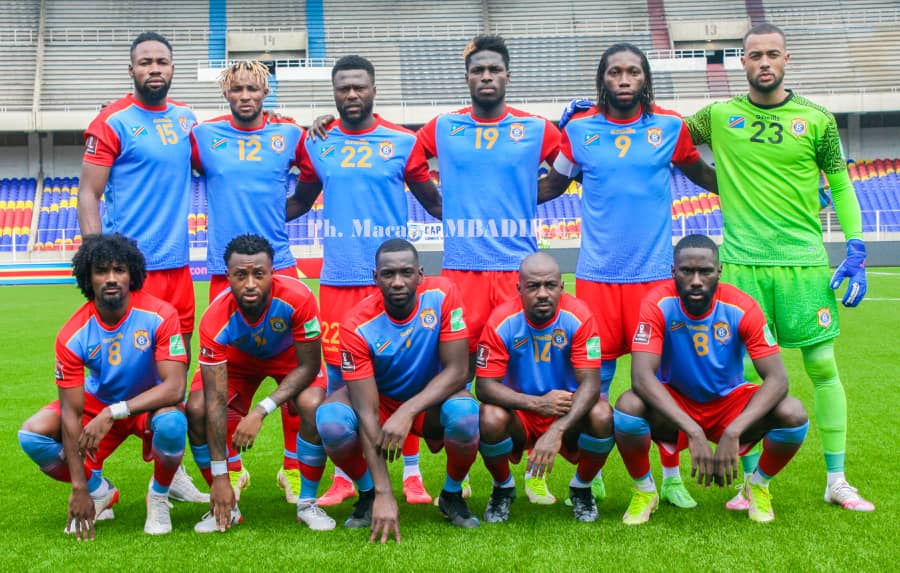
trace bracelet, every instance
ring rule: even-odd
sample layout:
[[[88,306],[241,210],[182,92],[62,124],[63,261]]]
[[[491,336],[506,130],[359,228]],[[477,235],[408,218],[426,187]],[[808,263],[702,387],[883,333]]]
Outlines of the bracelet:
[[[108,405],[112,419],[117,420],[123,419],[130,416],[130,411],[126,401],[121,401],[116,403]]]
[[[267,415],[273,412],[278,406],[270,397],[266,397],[257,404],[258,406],[262,407],[265,411]]]
[[[228,474],[227,462],[224,460],[220,461],[211,461],[210,464],[211,475],[215,477]]]

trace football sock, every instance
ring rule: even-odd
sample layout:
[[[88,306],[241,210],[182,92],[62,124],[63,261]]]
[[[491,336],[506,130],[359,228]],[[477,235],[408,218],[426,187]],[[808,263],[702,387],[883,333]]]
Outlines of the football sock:
[[[846,444],[847,416],[846,396],[840,380],[835,359],[833,341],[828,341],[808,347],[802,348],[804,367],[813,384],[814,408],[816,422],[822,444],[827,470],[830,473],[844,472],[844,456]]]
[[[208,444],[204,444],[198,445],[190,444],[190,446],[195,462],[208,485],[212,485],[211,461]]]
[[[754,476],[758,474],[766,478],[774,476],[791,460],[800,448],[808,432],[809,421],[799,426],[790,428],[779,428],[773,429],[766,433],[763,440],[763,450]]]
[[[511,436],[497,443],[490,443],[482,441],[479,448],[486,467],[493,478],[494,484],[500,487],[509,487],[512,479],[510,471],[508,457],[513,447],[513,442]]]
[[[70,476],[68,466],[64,458],[64,452],[62,443],[58,442],[51,437],[24,430],[19,430],[18,437],[21,448],[39,467],[44,473],[56,480],[66,482],[70,482]]]
[[[317,428],[322,441],[322,445],[327,456],[333,460],[334,464],[344,470],[351,479],[358,482],[369,472],[363,454],[358,432],[358,418],[351,407],[340,402],[323,403],[318,409],[316,415]],[[362,491],[371,488],[364,488],[360,486]],[[371,483],[370,475],[367,483]]]
[[[421,471],[419,465],[419,454],[417,453],[410,455],[403,455],[403,460],[404,464],[403,469],[403,480],[404,480],[411,476],[421,476]],[[403,449],[407,449],[405,443]]]
[[[446,468],[446,476],[444,489],[449,492],[461,492],[461,485],[477,456],[479,441],[479,406],[476,400],[470,397],[457,397],[446,400],[441,407],[440,421],[444,428],[444,445],[447,457]]]
[[[579,457],[576,470],[576,477],[580,482],[589,484],[605,463],[609,454],[615,443],[615,438],[611,436],[604,438],[594,437],[584,433],[581,433],[578,438]]]
[[[334,474],[335,478],[339,477],[346,480],[347,481],[352,481],[352,477],[351,479],[340,467],[336,466],[334,466]]]
[[[91,470],[88,479],[87,485],[89,494],[94,498],[98,498],[103,496],[108,492],[110,483],[106,479],[102,477],[102,470]]]
[[[185,414],[179,410],[172,410],[159,414],[154,415],[150,425],[153,432],[151,444],[151,454],[154,460],[154,475],[151,485],[152,491],[160,495],[167,494],[175,474],[181,464],[185,450],[187,429],[187,420]]]
[[[614,417],[615,439],[617,447],[629,474],[634,480],[641,480],[646,478],[650,475],[649,453],[651,441],[649,424],[645,419],[627,414],[614,408]]]
[[[318,487],[325,469],[326,459],[325,451],[322,445],[317,444],[313,444],[304,440],[297,433],[296,440],[296,450],[301,478],[301,489],[299,496],[299,501],[311,501],[316,499],[317,495]]]
[[[668,467],[664,465],[662,467],[662,474],[664,479],[669,478],[677,478],[681,475],[679,466],[672,467]]]
[[[297,449],[300,426],[300,417],[296,414],[292,414],[289,404],[286,400],[280,407],[281,413],[283,444],[284,446],[283,463],[284,470],[300,469],[300,465]]]

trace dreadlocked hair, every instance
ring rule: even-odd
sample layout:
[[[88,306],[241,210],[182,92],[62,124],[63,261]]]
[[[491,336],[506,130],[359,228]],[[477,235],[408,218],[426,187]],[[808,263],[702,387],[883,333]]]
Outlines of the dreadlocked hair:
[[[652,115],[652,105],[655,99],[653,90],[652,75],[649,62],[643,51],[635,45],[628,43],[618,43],[611,46],[603,53],[598,66],[596,80],[596,85],[598,92],[597,106],[605,115],[608,111],[610,95],[606,88],[604,79],[609,65],[609,58],[615,54],[626,51],[637,55],[640,59],[645,80],[639,98],[643,115]]]
[[[268,89],[268,83],[269,69],[267,65],[257,60],[243,60],[234,62],[220,72],[219,80],[219,84],[223,92],[227,93],[235,77],[239,72],[244,71],[248,72],[253,80],[259,83],[261,89]]]

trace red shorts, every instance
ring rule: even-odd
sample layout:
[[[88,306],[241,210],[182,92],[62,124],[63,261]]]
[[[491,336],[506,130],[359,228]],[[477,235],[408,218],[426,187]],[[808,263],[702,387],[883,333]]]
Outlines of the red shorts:
[[[148,271],[142,290],[173,305],[178,313],[181,333],[189,335],[194,331],[195,300],[192,277],[188,266],[178,268]]]
[[[538,439],[546,432],[552,423],[558,419],[558,417],[552,416],[544,416],[527,411],[519,410],[513,410],[521,422],[524,428],[525,438],[524,450],[530,450]],[[559,453],[572,464],[577,463],[578,459],[578,451],[572,451],[567,448],[564,439]]]
[[[586,303],[594,316],[599,329],[603,361],[612,360],[631,352],[631,345],[638,321],[642,302],[648,292],[659,285],[667,283],[670,279],[649,282],[621,284],[605,283],[576,279],[576,296]]]
[[[219,294],[230,286],[226,275],[222,274],[214,274],[210,276],[209,293],[209,301],[211,302]],[[291,267],[287,267],[283,269],[275,270],[273,274],[277,275],[288,276],[292,278],[300,278],[300,275],[296,266]]]
[[[249,410],[252,399],[263,380],[270,376],[278,383],[297,366],[296,356],[292,348],[277,357],[270,359],[256,359],[243,353],[227,352],[228,392],[228,409],[234,408],[244,416]],[[191,383],[190,392],[201,391],[203,387],[201,369],[197,368]],[[309,386],[326,389],[326,379],[321,368],[316,377]],[[289,406],[292,411],[294,406]]]
[[[442,271],[441,275],[449,279],[456,284],[462,297],[464,309],[464,316],[469,335],[469,353],[474,353],[484,327],[493,309],[512,298],[517,297],[518,271],[472,271],[447,269]]]
[[[109,431],[101,441],[94,457],[85,457],[85,466],[88,471],[102,469],[105,459],[109,457],[129,435],[135,435],[143,440],[143,459],[148,462],[152,460],[151,451],[153,433],[151,429],[151,416],[149,412],[144,412],[130,417],[114,421]],[[91,394],[85,392],[84,396],[83,419],[83,428],[107,406]],[[45,406],[46,410],[52,411],[61,417],[61,403],[57,400]]]
[[[725,429],[743,412],[752,397],[761,386],[750,383],[746,383],[734,389],[729,395],[705,403],[695,401],[682,395],[668,385],[664,385],[680,408],[702,427],[708,440],[717,443]],[[688,447],[688,440],[686,435],[679,431],[677,447],[679,451]]]
[[[347,312],[368,296],[380,292],[376,285],[348,286],[342,286],[320,285],[319,296],[319,314],[322,331],[321,341],[324,359],[327,364],[340,366],[339,335],[339,325]]]
[[[379,417],[381,425],[404,403],[402,402],[385,396],[379,395]],[[421,412],[414,418],[410,432],[420,437],[424,437],[424,424],[425,412]]]

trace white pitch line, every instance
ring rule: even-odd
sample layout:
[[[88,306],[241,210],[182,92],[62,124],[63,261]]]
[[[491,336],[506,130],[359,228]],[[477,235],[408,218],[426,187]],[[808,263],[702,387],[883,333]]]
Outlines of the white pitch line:
[[[900,273],[889,272],[867,271],[867,274],[871,275],[880,276],[900,277]]]
[[[866,297],[865,296],[864,301],[890,301],[895,302],[900,301],[900,298],[886,298],[870,297]]]

